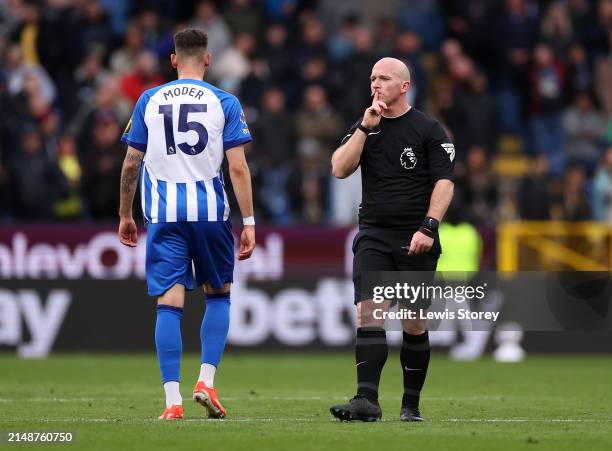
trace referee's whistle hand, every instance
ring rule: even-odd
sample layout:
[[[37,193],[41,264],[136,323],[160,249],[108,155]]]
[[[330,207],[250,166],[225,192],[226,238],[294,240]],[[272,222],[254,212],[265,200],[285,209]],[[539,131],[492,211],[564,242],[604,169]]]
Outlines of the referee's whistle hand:
[[[135,223],[132,218],[121,218],[118,233],[120,241],[123,244],[130,247],[136,247],[138,238],[137,237],[137,228]]]
[[[408,255],[415,255],[427,252],[431,249],[433,245],[434,239],[429,237],[422,233],[417,231],[413,236],[411,240],[410,246],[408,251]]]
[[[255,226],[244,226],[240,239],[239,253],[238,260],[244,260],[250,258],[255,247]]]
[[[379,99],[378,92],[376,91],[373,97],[372,105],[365,110],[362,125],[369,129],[374,129],[379,125],[381,118],[382,114],[387,108],[387,104]]]

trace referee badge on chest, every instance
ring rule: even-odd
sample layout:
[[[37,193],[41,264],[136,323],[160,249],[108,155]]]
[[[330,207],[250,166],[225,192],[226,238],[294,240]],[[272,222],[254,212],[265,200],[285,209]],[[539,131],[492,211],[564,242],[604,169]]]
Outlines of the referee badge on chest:
[[[407,170],[413,170],[417,163],[417,159],[415,154],[411,147],[406,147],[403,151],[400,156],[400,162],[403,168]]]

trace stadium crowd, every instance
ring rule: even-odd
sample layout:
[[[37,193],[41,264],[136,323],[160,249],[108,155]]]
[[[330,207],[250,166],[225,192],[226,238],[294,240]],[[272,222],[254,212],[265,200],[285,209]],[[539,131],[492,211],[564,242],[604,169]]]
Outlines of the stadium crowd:
[[[0,0],[0,218],[4,220],[111,220],[117,216],[120,170],[126,147],[118,140],[141,91],[176,77],[169,63],[174,31],[193,25],[207,31],[213,61],[206,80],[239,96],[255,140],[248,148],[258,221],[273,224],[354,224],[359,188],[358,175],[343,184],[331,179],[329,157],[350,125],[356,121],[370,101],[369,76],[372,65],[380,56],[395,56],[407,62],[412,72],[411,104],[442,121],[455,140],[457,168],[456,200],[473,223],[493,225],[502,219],[612,220],[612,0],[537,1],[533,0],[318,0],[139,1],[101,0]],[[507,171],[500,161],[523,161],[522,170]]]

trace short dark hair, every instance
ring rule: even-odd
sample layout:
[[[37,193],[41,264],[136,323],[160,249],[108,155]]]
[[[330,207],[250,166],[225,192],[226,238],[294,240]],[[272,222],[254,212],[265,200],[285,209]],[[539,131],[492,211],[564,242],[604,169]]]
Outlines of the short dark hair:
[[[206,33],[198,29],[190,28],[178,32],[174,35],[175,53],[187,56],[194,56],[206,50],[208,43],[208,37]]]

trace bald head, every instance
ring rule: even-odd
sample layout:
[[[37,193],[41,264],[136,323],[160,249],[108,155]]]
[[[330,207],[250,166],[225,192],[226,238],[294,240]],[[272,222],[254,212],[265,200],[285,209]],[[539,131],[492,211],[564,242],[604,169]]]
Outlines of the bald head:
[[[396,58],[386,57],[379,60],[373,67],[372,71],[383,74],[392,74],[398,77],[402,82],[406,81],[410,82],[410,72],[408,68],[404,62]]]
[[[410,72],[405,63],[398,59],[389,57],[386,57],[379,60],[373,67],[370,79],[371,95],[377,100],[384,102],[387,108],[386,114],[403,113],[408,107],[406,94],[410,85]]]

